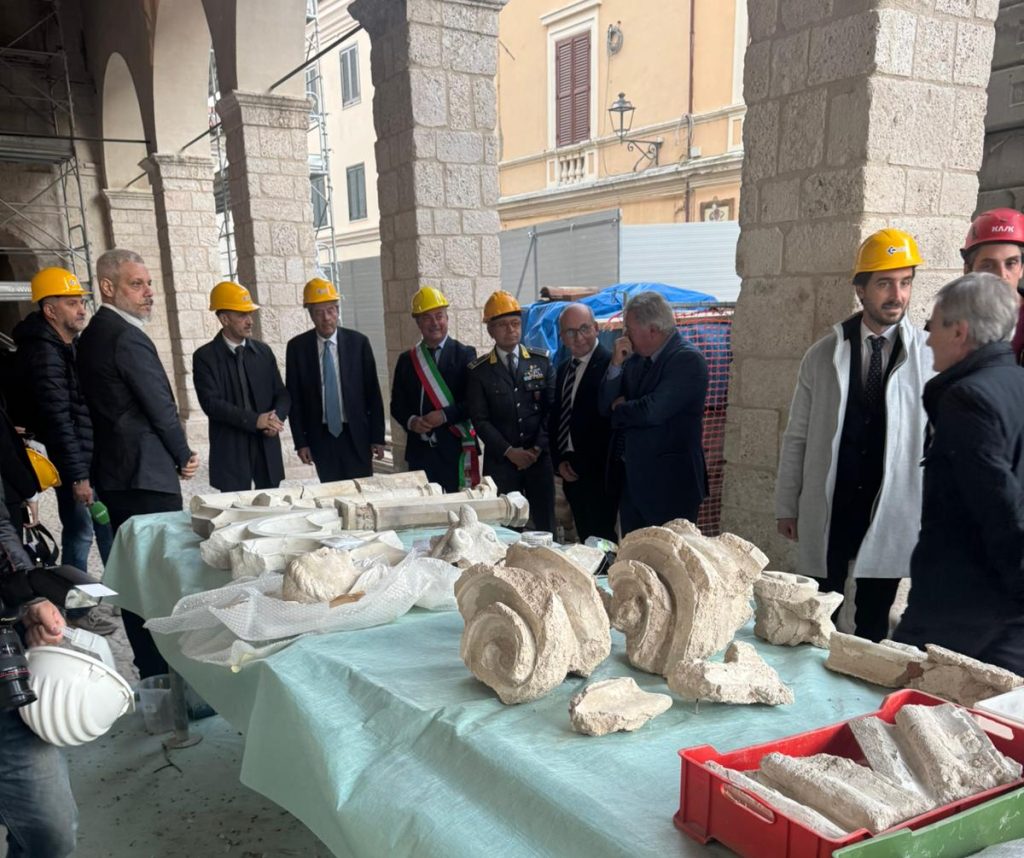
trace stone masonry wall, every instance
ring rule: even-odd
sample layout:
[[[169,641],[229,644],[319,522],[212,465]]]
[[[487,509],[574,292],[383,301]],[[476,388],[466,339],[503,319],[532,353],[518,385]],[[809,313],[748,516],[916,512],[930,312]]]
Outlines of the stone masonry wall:
[[[411,296],[424,284],[440,288],[451,302],[450,333],[459,340],[479,346],[491,344],[481,323],[482,307],[488,296],[500,287],[500,268],[496,120],[496,90],[498,13],[506,0],[356,0],[349,9],[370,34],[381,242],[381,264],[389,372],[400,353],[416,344],[420,336],[409,314]],[[404,441],[404,430],[393,433],[397,445]]]
[[[923,323],[936,288],[962,271],[958,250],[975,205],[997,0],[750,0],[744,91],[747,106],[737,268],[743,280],[733,328],[734,359],[727,427],[723,527],[757,542],[781,569],[792,566],[791,545],[776,534],[773,499],[778,453],[800,360],[808,346],[856,308],[850,272],[860,240],[885,225],[906,229],[917,237],[925,263],[918,271],[911,313],[915,323]]]

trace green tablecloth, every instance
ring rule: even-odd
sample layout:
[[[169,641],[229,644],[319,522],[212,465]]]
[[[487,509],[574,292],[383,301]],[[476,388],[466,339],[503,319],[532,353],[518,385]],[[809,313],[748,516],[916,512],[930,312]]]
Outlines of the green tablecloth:
[[[676,830],[671,819],[679,804],[679,748],[708,743],[723,751],[791,735],[876,709],[883,690],[842,677],[823,669],[824,652],[807,646],[779,649],[754,639],[748,627],[737,637],[752,642],[796,692],[796,704],[782,707],[677,704],[637,732],[596,738],[575,734],[569,726],[568,701],[588,680],[570,678],[539,702],[508,707],[471,675],[458,657],[462,620],[456,612],[435,614],[415,609],[396,623],[364,630],[306,637],[239,672],[186,660],[175,648],[175,637],[156,636],[162,653],[202,696],[247,737],[240,780],[301,818],[338,856],[552,856],[648,856],[728,854],[722,847],[704,849]],[[203,565],[185,513],[135,517],[120,529],[104,580],[121,594],[115,602],[148,618],[168,614],[180,595],[222,585],[229,575]],[[623,636],[613,631],[613,652],[590,679],[630,675],[646,690],[668,692],[664,680],[632,669],[626,660]]]

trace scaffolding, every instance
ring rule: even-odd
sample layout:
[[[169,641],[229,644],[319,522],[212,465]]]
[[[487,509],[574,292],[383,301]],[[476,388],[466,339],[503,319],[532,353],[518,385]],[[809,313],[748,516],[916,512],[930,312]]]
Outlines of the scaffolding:
[[[91,263],[83,189],[76,143],[99,139],[78,135],[71,76],[57,0],[39,0],[39,17],[0,48],[0,88],[7,103],[16,104],[24,111],[26,131],[4,130],[0,135],[0,163],[51,168],[50,180],[27,199],[18,199],[13,184],[0,183],[0,234],[10,237],[0,244],[0,253],[10,258],[20,256],[55,258],[89,288],[91,277]],[[29,289],[27,281],[0,281],[0,300],[29,300]]]

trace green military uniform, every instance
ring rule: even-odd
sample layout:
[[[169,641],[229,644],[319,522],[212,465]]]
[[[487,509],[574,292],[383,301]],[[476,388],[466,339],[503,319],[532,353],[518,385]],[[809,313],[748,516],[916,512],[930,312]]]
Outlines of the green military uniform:
[[[549,414],[554,402],[555,373],[545,349],[516,346],[516,367],[513,373],[495,348],[470,364],[466,390],[467,407],[478,436],[485,444],[484,474],[493,478],[500,492],[520,491],[528,499],[534,527],[555,533],[554,498],[554,479],[546,429]],[[539,448],[541,452],[537,462],[521,471],[503,455],[510,447]]]

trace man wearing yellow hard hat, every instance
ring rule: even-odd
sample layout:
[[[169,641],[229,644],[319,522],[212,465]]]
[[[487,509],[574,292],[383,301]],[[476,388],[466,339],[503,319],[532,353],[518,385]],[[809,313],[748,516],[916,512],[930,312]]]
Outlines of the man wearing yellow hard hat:
[[[483,319],[496,346],[471,363],[467,388],[467,405],[474,427],[485,446],[483,474],[492,476],[500,492],[519,491],[529,500],[532,525],[539,530],[555,533],[554,478],[547,433],[548,416],[553,405],[555,376],[546,349],[522,346],[521,306],[512,294],[498,290],[485,303]]]
[[[197,349],[193,356],[193,378],[200,405],[209,419],[210,459],[210,484],[221,491],[244,491],[253,488],[276,488],[284,477],[280,438],[290,408],[290,397],[282,380],[274,354],[268,346],[252,337],[255,313],[259,308],[246,288],[237,283],[225,280],[214,287],[210,296],[210,310],[216,314],[222,330],[213,340]]]
[[[333,284],[321,278],[313,278],[304,287],[303,301],[315,328],[291,339],[286,348],[286,385],[291,398],[290,422],[295,446],[301,462],[315,465],[319,480],[325,482],[372,475],[372,460],[383,458],[385,430],[383,402],[371,347],[368,338],[357,331],[339,326],[339,294]]]
[[[848,574],[856,579],[855,634],[876,641],[888,636],[890,611],[900,578],[909,577],[909,560],[917,538],[921,503],[921,460],[926,421],[922,403],[923,386],[934,373],[925,332],[911,325],[908,315],[915,270],[923,262],[914,237],[900,229],[887,228],[870,235],[858,249],[852,283],[863,310],[836,325],[804,354],[782,444],[775,497],[777,528],[784,537],[798,542],[798,572],[818,578],[821,591],[842,593]]]
[[[405,455],[410,470],[424,470],[430,481],[438,483],[449,493],[479,483],[478,451],[476,437],[465,406],[465,390],[469,364],[476,356],[476,349],[459,342],[448,335],[448,301],[441,291],[431,286],[423,286],[413,295],[411,313],[423,337],[415,347],[400,355],[396,364],[391,393],[390,414],[407,432]]]

